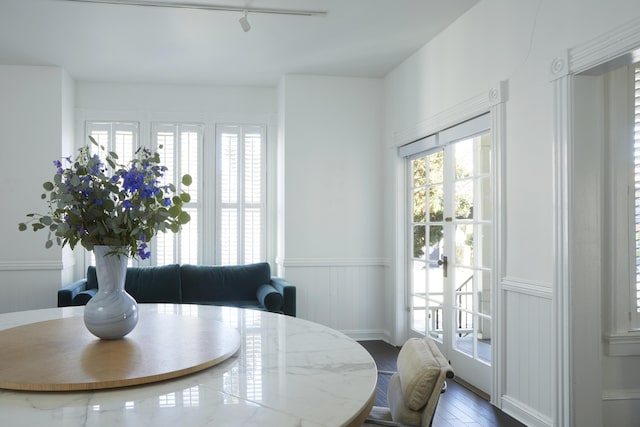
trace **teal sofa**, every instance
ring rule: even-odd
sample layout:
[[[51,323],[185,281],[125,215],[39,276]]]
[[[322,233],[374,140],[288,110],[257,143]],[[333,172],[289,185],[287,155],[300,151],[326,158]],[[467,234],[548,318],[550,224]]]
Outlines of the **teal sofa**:
[[[124,286],[126,291],[140,303],[165,303],[219,305],[262,310],[296,316],[296,287],[281,278],[271,277],[269,263],[257,263],[248,265],[226,266],[182,265],[176,264],[154,267],[128,267]],[[87,269],[87,277],[77,281],[58,290],[58,307],[84,305],[96,294],[99,285],[94,265]]]

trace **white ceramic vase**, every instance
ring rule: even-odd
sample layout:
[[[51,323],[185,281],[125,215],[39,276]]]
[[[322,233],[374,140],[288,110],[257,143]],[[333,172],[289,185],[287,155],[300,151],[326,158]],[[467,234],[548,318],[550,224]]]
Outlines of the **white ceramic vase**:
[[[95,246],[94,250],[98,285],[98,291],[94,297],[89,300],[84,311],[84,323],[88,330],[94,335],[102,339],[121,339],[134,329],[138,321],[138,309],[137,302],[124,289],[128,259],[126,255],[106,255],[116,249],[109,246]]]

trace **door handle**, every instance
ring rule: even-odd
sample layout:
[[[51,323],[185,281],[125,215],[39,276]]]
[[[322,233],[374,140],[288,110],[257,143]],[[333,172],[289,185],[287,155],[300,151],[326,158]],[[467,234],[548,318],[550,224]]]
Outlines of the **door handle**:
[[[448,267],[448,257],[443,255],[437,262],[437,263],[439,266],[443,266],[443,277],[448,277],[448,271],[447,273]]]

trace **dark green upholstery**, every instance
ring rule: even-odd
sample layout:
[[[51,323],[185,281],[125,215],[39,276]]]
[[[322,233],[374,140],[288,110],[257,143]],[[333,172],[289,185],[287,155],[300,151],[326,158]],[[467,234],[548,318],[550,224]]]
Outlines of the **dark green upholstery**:
[[[270,265],[266,262],[246,265],[225,266],[180,265],[176,264],[154,267],[128,267],[125,281],[125,289],[140,303],[190,303],[233,306],[258,309],[287,314],[292,316],[296,315],[296,298],[295,287],[281,278],[270,277]],[[58,306],[83,305],[96,293],[98,286],[95,266],[89,266],[87,272],[87,277],[62,288],[58,292]]]

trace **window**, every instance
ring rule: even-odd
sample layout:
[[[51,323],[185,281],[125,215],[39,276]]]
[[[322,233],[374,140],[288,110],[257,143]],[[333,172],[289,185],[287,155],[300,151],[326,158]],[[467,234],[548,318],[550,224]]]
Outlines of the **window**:
[[[100,147],[91,144],[90,149],[92,154],[96,154],[103,155],[99,151],[102,146],[105,150],[115,152],[118,156],[120,163],[125,164],[131,160],[135,151],[138,147],[139,133],[139,127],[137,122],[86,122],[86,134],[93,137]],[[87,252],[86,262],[91,265],[95,265],[93,252]],[[129,258],[129,265],[133,265],[133,260]]]
[[[199,124],[162,124],[154,123],[152,127],[152,139],[154,147],[160,154],[162,164],[168,167],[168,171],[164,178],[168,182],[174,183],[178,192],[184,191],[190,194],[191,198],[190,202],[184,205],[184,209],[191,217],[191,221],[183,227],[179,234],[167,233],[158,233],[155,240],[155,248],[152,252],[153,261],[157,265],[164,265],[173,263],[190,264],[198,264],[200,260],[200,245],[199,238],[200,220],[202,208],[202,199],[200,195],[201,180],[200,167],[201,151],[203,136],[203,126]],[[181,177],[188,173],[193,179],[192,185],[181,188]]]
[[[204,263],[226,265],[243,264],[266,261],[266,125],[239,125],[233,124],[216,126],[215,139],[215,156],[205,156],[204,125],[199,123],[125,122],[88,121],[86,125],[86,135],[90,135],[107,150],[116,152],[121,163],[128,163],[140,145],[149,146],[160,154],[161,163],[169,169],[163,179],[174,184],[177,190],[189,193],[192,199],[184,207],[191,217],[191,221],[183,227],[180,233],[158,233],[151,243],[151,259],[147,261],[130,260],[130,265],[141,263],[155,265]],[[181,177],[187,173],[193,178],[191,186],[181,188]],[[86,262],[93,265],[92,254],[88,253]],[[205,184],[206,179],[213,180],[210,186]],[[91,152],[98,153],[99,147],[94,147]],[[148,133],[141,133],[140,129],[149,129]]]
[[[99,145],[110,151],[117,153],[120,161],[124,164],[131,160],[135,151],[138,146],[138,123],[132,122],[87,122],[87,134],[93,137]],[[91,152],[95,154],[99,154],[99,148],[91,144]]]
[[[603,141],[602,149],[605,156],[603,176],[604,185],[602,194],[603,226],[603,287],[605,291],[604,330],[607,355],[611,356],[640,355],[640,63],[607,71],[601,80],[585,78],[590,84],[584,91],[593,90],[600,81],[604,82],[604,98],[602,104],[593,107],[583,106],[577,109],[579,119],[583,122],[589,118],[596,124],[600,121],[597,114],[604,114],[603,138],[595,138]],[[584,168],[589,173],[597,173],[600,157],[596,152],[591,163]],[[580,115],[581,110],[594,111]]]
[[[264,261],[266,248],[265,241],[266,185],[265,127],[253,125],[228,125],[216,127],[217,178],[216,193],[216,235],[216,263],[224,265],[243,264]]]

